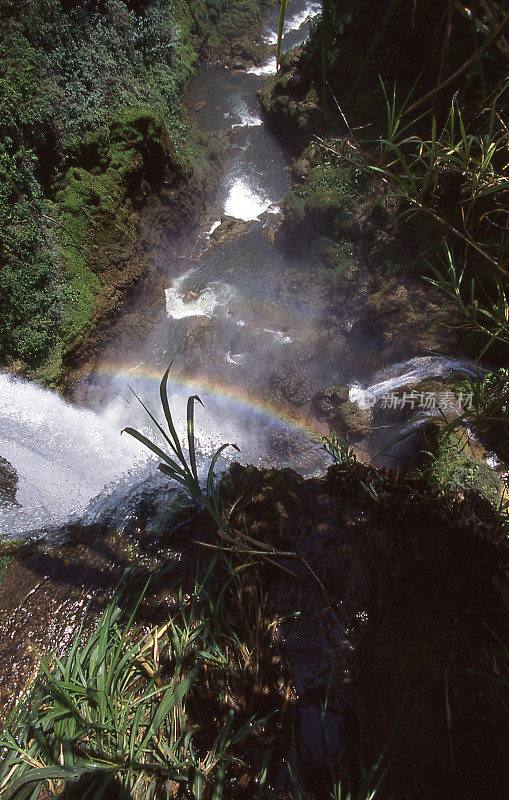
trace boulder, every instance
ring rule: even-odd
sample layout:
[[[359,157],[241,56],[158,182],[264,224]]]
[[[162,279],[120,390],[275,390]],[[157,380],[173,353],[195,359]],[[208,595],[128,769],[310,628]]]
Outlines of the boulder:
[[[221,223],[210,236],[211,241],[215,244],[222,244],[230,241],[244,234],[258,223],[256,220],[245,221],[225,214],[222,218]]]
[[[372,413],[370,409],[362,409],[349,399],[349,386],[333,385],[318,392],[313,398],[312,407],[317,417],[328,424],[330,429],[348,436],[353,441],[358,441],[365,437],[371,425]]]
[[[294,405],[299,406],[309,402],[310,398],[311,382],[302,369],[302,365],[298,363],[283,362],[271,375],[270,380],[271,398],[277,402],[286,401]]]

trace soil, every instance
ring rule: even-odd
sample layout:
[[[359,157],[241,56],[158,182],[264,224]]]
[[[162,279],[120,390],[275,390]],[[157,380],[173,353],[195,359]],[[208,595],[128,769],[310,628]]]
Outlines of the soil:
[[[226,502],[233,505],[231,521],[236,528],[292,557],[273,556],[270,564],[254,559],[251,568],[242,570],[245,604],[229,599],[231,623],[241,636],[251,636],[260,619],[275,620],[273,641],[262,645],[267,675],[248,669],[240,682],[235,707],[247,716],[271,708],[276,716],[254,751],[245,752],[245,791],[236,783],[236,797],[252,797],[253,777],[265,746],[274,749],[269,770],[275,798],[287,798],[288,775],[282,769],[292,750],[292,729],[296,732],[297,763],[301,778],[317,800],[327,797],[326,781],[329,771],[321,723],[321,706],[326,703],[325,723],[340,766],[355,782],[357,758],[369,770],[389,743],[382,799],[492,798],[509,779],[507,726],[508,682],[502,651],[508,644],[506,556],[502,542],[506,533],[503,522],[486,500],[475,493],[441,494],[420,479],[400,478],[386,471],[352,463],[330,468],[326,476],[305,480],[292,470],[260,470],[233,465],[227,479]],[[191,508],[177,520],[155,523],[159,489],[143,491],[123,530],[112,520],[66,530],[66,543],[49,549],[35,542],[13,553],[0,589],[0,665],[3,717],[35,674],[37,656],[62,653],[81,622],[87,631],[127,568],[139,579],[160,568],[166,557],[173,571],[159,572],[140,612],[140,625],[165,619],[185,572],[211,551],[189,547],[190,539],[215,542],[209,519]]]

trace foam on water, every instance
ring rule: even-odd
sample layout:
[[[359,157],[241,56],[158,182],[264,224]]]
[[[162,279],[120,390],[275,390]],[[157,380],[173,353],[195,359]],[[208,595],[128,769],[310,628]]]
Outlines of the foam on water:
[[[259,66],[254,66],[247,69],[247,73],[252,74],[259,76],[268,75],[275,75],[277,71],[277,64],[276,57],[272,56],[266,63]]]
[[[19,480],[16,498],[21,507],[0,507],[0,534],[3,538],[18,535],[34,528],[61,523],[71,513],[82,511],[90,500],[108,483],[113,481],[147,460],[135,442],[120,436],[120,429],[115,429],[93,412],[70,405],[56,394],[35,384],[18,380],[0,372],[0,454],[10,462],[17,471]]]
[[[264,328],[264,332],[271,334],[278,341],[284,343],[290,343],[293,341],[291,337],[287,335],[283,332],[267,328]]]
[[[299,30],[302,26],[304,24],[315,17],[321,12],[321,4],[317,3],[310,3],[306,8],[290,17],[285,20],[283,32],[283,36],[292,31]],[[275,45],[277,42],[277,31],[271,31],[261,37],[269,44]]]
[[[208,236],[211,236],[216,229],[221,225],[221,220],[216,220],[211,226],[207,233]]]
[[[270,200],[262,194],[255,191],[244,178],[235,178],[231,184],[228,195],[225,201],[223,210],[226,215],[247,221],[256,219],[273,205]]]
[[[262,125],[263,121],[260,116],[251,112],[244,108],[245,109],[240,109],[238,113],[240,118],[238,122],[233,123],[231,127],[234,129],[240,127],[256,127]]]
[[[223,310],[228,308],[229,303],[233,296],[233,290],[229,285],[215,281],[205,288],[194,291],[185,288],[193,271],[192,270],[175,280],[173,286],[165,290],[166,302],[167,315],[173,319],[180,319],[197,316],[212,317],[218,306]],[[219,225],[213,224],[211,232]]]
[[[232,364],[237,365],[244,363],[246,358],[245,354],[233,354],[231,350],[225,356],[227,362]]]

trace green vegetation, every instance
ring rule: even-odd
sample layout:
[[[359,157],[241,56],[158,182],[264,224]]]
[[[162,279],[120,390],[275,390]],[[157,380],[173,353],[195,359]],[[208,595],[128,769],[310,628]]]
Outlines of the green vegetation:
[[[182,102],[182,92],[202,57],[228,59],[237,53],[241,36],[256,40],[260,23],[258,0],[206,0],[196,5],[182,0],[88,0],[79,3],[66,0],[1,0],[0,77],[0,363],[26,368],[49,382],[63,379],[62,361],[80,349],[113,297],[121,296],[143,272],[144,264],[134,251],[138,234],[132,212],[142,212],[146,198],[164,187],[180,191],[181,198],[167,227],[177,229],[191,218],[194,207],[215,173],[219,142],[202,134],[190,122]]]
[[[461,496],[470,491],[476,491],[493,503],[496,508],[501,502],[505,505],[502,492],[503,486],[499,478],[482,457],[483,452],[465,428],[458,428],[450,430],[445,426],[436,425],[431,427],[427,435],[428,458],[429,464],[425,471],[430,482],[437,485],[441,491],[451,491]]]
[[[201,582],[197,580],[190,604],[181,595],[178,609],[167,623],[142,635],[135,617],[146,590],[142,591],[131,611],[120,593],[110,602],[87,640],[79,630],[66,657],[52,666],[42,663],[40,675],[16,710],[0,741],[3,760],[0,770],[1,795],[6,798],[38,798],[43,787],[54,796],[66,791],[65,797],[86,798],[122,797],[143,798],[184,797],[188,798],[221,797],[226,768],[233,748],[253,731],[254,720],[239,723],[233,710],[226,713],[224,722],[211,727],[211,720],[204,719],[204,679],[225,697],[232,668],[224,655],[237,645],[234,636],[224,631],[220,596],[215,602],[207,593],[211,567]]]
[[[232,447],[238,451],[236,444],[223,444],[215,453],[210,463],[206,478],[205,492],[201,486],[200,478],[197,471],[196,452],[194,433],[194,411],[196,402],[202,404],[200,398],[196,395],[189,397],[187,404],[187,429],[188,461],[184,453],[174,424],[167,393],[167,382],[171,366],[169,366],[164,374],[160,386],[160,399],[169,434],[164,431],[150,411],[142,404],[149,415],[157,430],[162,435],[165,445],[170,448],[171,456],[166,453],[156,444],[131,427],[124,430],[138,440],[162,460],[158,467],[161,472],[184,487],[193,499],[203,504],[205,508],[218,527],[219,536],[231,545],[234,541],[233,533],[223,515],[221,508],[218,488],[215,484],[214,470],[221,455],[226,448]]]
[[[294,92],[304,105],[321,78],[327,98],[328,125],[346,129],[345,135],[326,142],[327,153],[335,155],[339,174],[349,164],[383,180],[385,194],[396,201],[399,218],[408,223],[408,219],[422,214],[434,223],[435,250],[444,236],[446,240],[449,268],[438,282],[441,289],[455,298],[469,326],[479,334],[483,322],[485,338],[503,343],[503,312],[507,310],[506,286],[507,238],[507,149],[509,130],[504,115],[503,99],[508,85],[504,67],[509,50],[504,34],[507,23],[507,1],[469,11],[459,4],[416,2],[413,9],[398,0],[385,5],[353,2],[340,9],[324,1],[322,19],[296,66],[304,72]],[[282,61],[282,73],[271,89],[274,104],[284,92],[285,84],[296,85]],[[475,300],[480,309],[476,320],[468,310]],[[422,33],[435,27],[441,36],[426,37]]]
[[[277,119],[292,119],[301,114],[300,130],[315,138],[328,161],[329,174],[321,189],[314,186],[316,166],[307,171],[302,186],[295,186],[287,208],[302,224],[307,214],[324,213],[331,186],[338,184],[347,169],[365,172],[365,181],[357,193],[357,210],[342,196],[334,199],[351,222],[349,236],[355,245],[355,225],[361,224],[364,251],[381,276],[410,269],[426,279],[444,295],[447,319],[463,333],[465,350],[477,358],[505,364],[509,353],[508,290],[508,161],[509,131],[504,100],[508,88],[506,70],[509,48],[506,36],[509,17],[507,1],[471,6],[437,0],[430,2],[374,4],[360,0],[338,6],[324,0],[322,17],[302,52],[281,57],[280,73],[265,89],[261,103]],[[474,423],[478,432],[491,435],[491,447],[507,453],[507,403],[483,413],[496,415],[491,422],[479,410]],[[322,98],[322,115],[306,118],[305,110],[320,93]],[[505,379],[492,372],[491,385],[496,396],[504,395]],[[328,220],[322,232],[340,244],[344,242]]]
[[[349,443],[348,436],[340,436],[335,431],[331,431],[329,437],[323,437],[323,448],[331,457],[336,465],[345,465],[354,463],[358,460],[356,454],[353,448]]]

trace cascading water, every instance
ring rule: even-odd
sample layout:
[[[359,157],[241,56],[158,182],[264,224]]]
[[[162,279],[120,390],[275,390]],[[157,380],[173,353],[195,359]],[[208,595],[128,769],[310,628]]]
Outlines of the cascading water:
[[[118,430],[92,411],[71,406],[54,393],[36,385],[0,374],[0,452],[15,468],[18,475],[16,498],[19,505],[0,507],[0,534],[3,538],[59,523],[70,514],[82,511],[90,500],[108,483],[118,479],[129,470],[135,470],[147,459],[134,444],[125,438],[120,438]]]
[[[189,89],[188,103],[203,129],[230,132],[230,150],[221,185],[201,230],[178,244],[158,268],[167,280],[163,315],[145,342],[124,342],[121,335],[100,355],[85,398],[86,409],[69,405],[56,395],[35,385],[0,375],[0,453],[18,471],[17,506],[0,507],[0,535],[5,538],[62,523],[69,515],[82,513],[92,499],[102,491],[110,508],[132,493],[136,483],[153,474],[157,464],[138,443],[119,433],[128,424],[153,436],[147,417],[129,386],[158,414],[158,381],[169,361],[175,359],[169,385],[170,401],[183,436],[185,432],[185,404],[187,396],[198,392],[206,407],[198,413],[196,433],[199,454],[203,464],[223,441],[239,444],[243,462],[290,465],[308,474],[323,470],[326,460],[319,438],[329,430],[318,427],[309,412],[309,400],[318,389],[335,382],[366,386],[376,393],[428,375],[447,374],[463,366],[442,358],[407,362],[370,379],[379,364],[361,343],[353,354],[338,345],[324,321],[324,310],[314,297],[308,297],[306,281],[297,294],[288,290],[285,277],[299,265],[306,270],[306,261],[283,254],[273,243],[273,225],[281,203],[292,186],[286,152],[261,119],[256,95],[267,75],[275,72],[275,57],[270,55],[265,64],[241,72],[215,67],[203,68]],[[290,5],[285,28],[284,51],[306,40],[311,20],[320,10],[320,4],[295,0]],[[264,39],[275,44],[279,10],[267,11]],[[225,219],[243,229],[233,235],[220,237]],[[89,508],[88,518],[105,505],[96,500]]]

